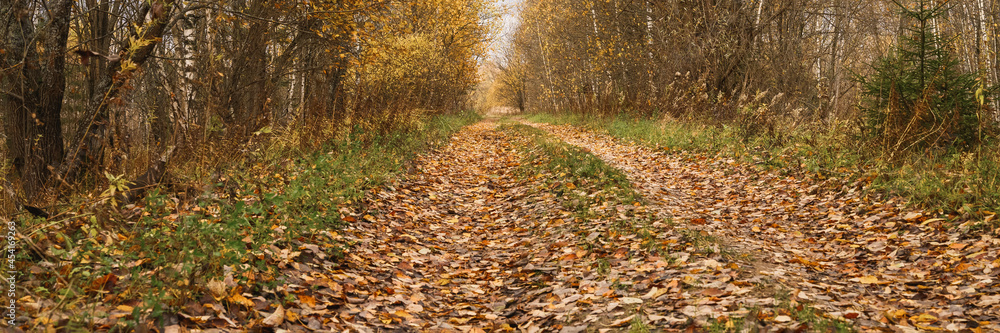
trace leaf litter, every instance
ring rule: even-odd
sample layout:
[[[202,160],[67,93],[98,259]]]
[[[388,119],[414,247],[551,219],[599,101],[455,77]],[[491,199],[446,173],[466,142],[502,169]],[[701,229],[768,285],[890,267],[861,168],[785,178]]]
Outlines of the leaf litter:
[[[638,191],[652,202],[649,208],[674,217],[679,221],[722,238],[729,244],[753,256],[757,274],[773,279],[790,289],[792,298],[810,302],[826,316],[849,321],[861,330],[902,332],[935,331],[987,332],[1000,330],[1000,288],[996,282],[1000,260],[1000,239],[988,232],[969,232],[971,222],[951,223],[957,216],[944,216],[907,207],[904,198],[869,193],[864,181],[851,182],[804,175],[785,176],[759,170],[724,157],[650,147],[591,132],[574,126],[526,123],[595,154],[613,166],[626,172]],[[981,212],[987,222],[996,216],[994,212]],[[786,322],[792,318],[777,316],[775,321]]]
[[[237,329],[268,329],[290,331],[551,332],[686,331],[709,327],[728,329],[807,330],[811,327],[792,312],[804,305],[797,300],[780,300],[764,289],[770,278],[747,269],[704,230],[695,230],[674,222],[659,204],[646,202],[629,184],[608,183],[605,179],[626,177],[587,152],[521,128],[486,122],[464,128],[452,137],[448,145],[417,158],[409,175],[366,193],[365,210],[341,209],[342,219],[351,223],[343,229],[324,233],[329,242],[313,244],[307,239],[298,239],[296,248],[270,248],[264,257],[281,271],[277,285],[254,294],[228,277],[208,284],[211,295],[185,306],[166,331],[215,332]],[[331,243],[348,244],[342,254],[330,256]]]
[[[665,223],[641,202],[624,202],[616,189],[599,189],[600,179],[573,178],[574,170],[546,169],[546,154],[531,154],[539,145],[518,129],[486,122],[472,126],[456,134],[445,148],[418,159],[416,171],[393,185],[372,193],[369,209],[374,212],[374,222],[357,224],[345,230],[345,238],[355,244],[342,267],[333,271],[350,301],[340,304],[334,320],[327,321],[330,328],[364,331],[394,330],[478,332],[482,331],[567,332],[627,330],[636,325],[681,330],[720,316],[737,316],[749,312],[748,305],[774,306],[775,299],[740,299],[752,288],[736,265],[717,255],[697,254],[681,231]],[[655,221],[644,227],[653,230],[646,239],[636,233],[636,225],[642,220]],[[648,243],[665,244],[668,251],[655,250]]]
[[[619,141],[573,127],[531,124],[545,131],[487,121],[459,130],[447,145],[417,158],[409,174],[365,194],[364,208],[339,207],[346,228],[323,231],[320,235],[273,243],[255,254],[276,276],[248,275],[247,267],[226,267],[225,277],[195,286],[205,294],[162,315],[156,330],[170,332],[218,332],[235,330],[316,331],[527,332],[712,331],[809,331],[836,328],[845,320],[864,330],[906,331],[959,330],[978,332],[997,330],[997,241],[989,235],[974,236],[945,228],[945,221],[929,213],[907,210],[899,199],[866,197],[858,186],[766,174],[723,158],[659,150]],[[105,315],[90,322],[90,329],[109,329],[139,309],[132,304],[86,306]],[[53,302],[25,300],[27,313],[48,323],[66,322],[67,313],[50,311]],[[109,274],[95,279],[91,289],[99,293],[113,288],[120,276]]]

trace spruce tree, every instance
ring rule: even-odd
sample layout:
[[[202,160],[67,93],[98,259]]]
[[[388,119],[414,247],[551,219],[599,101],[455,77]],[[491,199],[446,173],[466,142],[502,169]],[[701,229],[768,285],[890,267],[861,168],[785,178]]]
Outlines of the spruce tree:
[[[977,73],[964,73],[960,70],[958,59],[949,52],[951,41],[936,33],[934,20],[945,13],[947,1],[936,5],[926,0],[918,0],[913,9],[894,1],[909,24],[901,36],[897,48],[893,53],[879,59],[873,64],[874,72],[870,76],[857,78],[861,86],[862,98],[860,106],[862,113],[864,135],[892,155],[903,151],[934,146],[950,146],[962,150],[970,148],[980,142],[980,120],[977,114],[979,107],[975,95]]]

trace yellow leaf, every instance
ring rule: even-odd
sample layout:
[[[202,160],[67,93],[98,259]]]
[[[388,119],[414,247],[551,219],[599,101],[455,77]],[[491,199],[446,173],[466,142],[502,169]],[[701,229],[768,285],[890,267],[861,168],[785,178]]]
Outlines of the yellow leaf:
[[[250,300],[240,294],[236,293],[238,294],[234,294],[229,297],[229,301],[232,303],[243,305],[247,307],[253,307],[254,305],[253,301]]]
[[[117,310],[130,313],[132,312],[134,308],[132,306],[124,305],[120,305],[116,307]]]
[[[407,312],[403,310],[398,310],[393,313],[398,317],[408,319],[414,317]]]
[[[286,310],[285,313],[286,320],[293,322],[299,320],[299,315],[294,312],[293,312],[290,310]]]
[[[913,322],[926,323],[937,322],[938,318],[932,315],[925,313],[919,315],[910,317],[909,319]]]
[[[859,282],[865,284],[876,284],[879,282],[877,277],[869,275],[869,276],[860,277]]]

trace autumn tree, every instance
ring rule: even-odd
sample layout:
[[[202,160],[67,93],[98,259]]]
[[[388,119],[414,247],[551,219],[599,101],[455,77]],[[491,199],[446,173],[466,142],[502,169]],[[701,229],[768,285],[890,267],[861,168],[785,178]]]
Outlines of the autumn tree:
[[[520,22],[512,35],[511,52],[495,62],[516,80],[497,80],[496,95],[523,90],[524,102],[503,96],[509,105],[528,105],[532,110],[592,114],[697,118],[717,125],[734,124],[749,136],[779,134],[799,126],[827,125],[858,119],[857,104],[861,86],[851,79],[852,75],[867,77],[877,71],[868,65],[892,51],[893,42],[910,21],[890,2],[787,0],[622,1],[618,0],[525,0],[519,10]],[[926,4],[942,8],[930,21],[934,33],[945,38],[934,42],[935,47],[954,55],[953,69],[967,73],[982,73],[975,78],[985,91],[997,85],[997,42],[995,36],[998,4],[990,0],[959,2],[928,0]],[[978,109],[978,118],[997,122],[997,101],[986,98]],[[522,66],[502,66],[516,58]]]
[[[41,2],[24,0],[10,2],[4,9],[4,40],[8,41],[4,48],[6,64],[5,69],[4,114],[10,121],[5,129],[9,133],[8,146],[16,173],[21,178],[25,195],[30,199],[54,176],[66,179],[74,179],[81,167],[98,160],[106,139],[108,107],[130,75],[150,57],[168,21],[173,1],[153,1],[133,9],[133,30],[127,33],[127,42],[119,46],[120,54],[74,46],[81,58],[80,64],[86,65],[92,59],[106,65],[92,67],[86,111],[69,149],[65,148],[61,123],[66,85],[66,65],[73,5],[73,1],[56,1],[43,6]],[[101,20],[96,18],[89,22],[94,35],[108,28]],[[88,12],[97,15],[105,15],[91,0]],[[81,36],[76,34],[75,38],[78,44]]]
[[[419,121],[422,115],[463,108],[467,93],[477,81],[477,68],[493,30],[492,19],[496,14],[492,4],[484,0],[388,1],[337,0],[127,1],[94,0],[74,1],[14,0],[0,5],[0,54],[3,58],[2,99],[5,145],[0,154],[4,161],[0,174],[19,190],[20,202],[35,202],[46,189],[104,186],[106,175],[124,175],[128,180],[159,179],[162,172],[155,162],[175,155],[185,161],[220,150],[236,151],[254,136],[278,127],[301,129],[303,144],[315,144],[327,136],[363,128],[375,134]]]

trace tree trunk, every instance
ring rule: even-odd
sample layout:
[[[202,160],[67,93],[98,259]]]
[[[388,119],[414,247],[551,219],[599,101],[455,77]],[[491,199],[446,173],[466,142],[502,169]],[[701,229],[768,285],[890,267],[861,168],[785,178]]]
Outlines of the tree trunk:
[[[141,26],[130,40],[135,40],[142,44],[134,52],[112,57],[107,69],[102,75],[96,90],[90,99],[88,111],[82,119],[77,130],[75,145],[68,153],[60,172],[61,177],[67,181],[75,180],[82,172],[94,166],[101,161],[107,141],[108,127],[110,121],[109,110],[110,103],[118,94],[121,88],[136,69],[148,60],[166,29],[175,0],[156,0],[142,7],[140,18],[150,17],[148,22],[140,22]],[[123,64],[135,65],[123,68]]]
[[[61,129],[61,118],[62,102],[65,89],[65,57],[72,4],[72,0],[62,0],[51,3],[48,23],[39,25],[43,30],[36,33],[34,29],[35,23],[25,0],[15,0],[4,6],[2,14],[10,20],[5,23],[4,40],[9,50],[6,54],[5,72],[3,78],[5,129],[8,136],[7,143],[11,162],[20,178],[25,197],[30,201],[43,189],[51,174],[47,167],[56,167],[63,158],[64,146]]]

